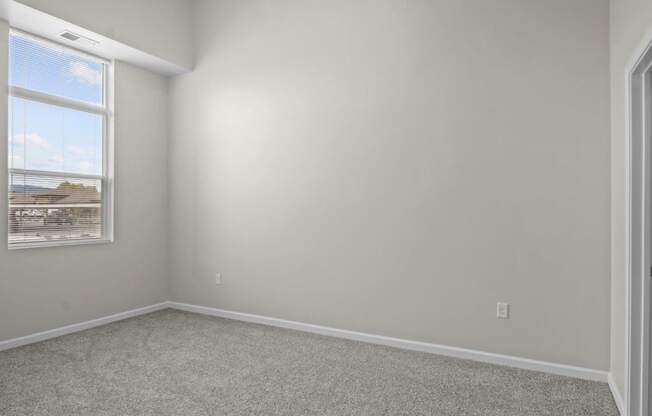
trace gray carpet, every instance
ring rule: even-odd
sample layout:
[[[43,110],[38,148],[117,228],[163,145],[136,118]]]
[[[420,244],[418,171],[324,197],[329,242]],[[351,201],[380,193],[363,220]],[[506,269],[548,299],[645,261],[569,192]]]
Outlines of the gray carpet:
[[[0,415],[121,415],[267,415],[519,415],[566,415],[617,416],[617,410],[606,384],[586,381],[361,343],[171,310],[165,310],[74,334],[0,353]]]

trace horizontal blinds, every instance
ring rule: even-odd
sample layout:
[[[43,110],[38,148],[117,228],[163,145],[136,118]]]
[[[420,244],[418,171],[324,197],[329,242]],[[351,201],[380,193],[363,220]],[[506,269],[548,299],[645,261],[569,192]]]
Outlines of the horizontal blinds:
[[[107,115],[104,93],[105,89],[105,63],[67,48],[12,31],[9,40],[9,134],[8,245],[65,241],[101,239],[104,235],[105,143]]]
[[[12,33],[9,40],[11,55],[9,71],[9,85],[90,104],[102,105],[104,99],[103,95],[104,67],[103,63],[64,47],[45,42],[17,33]]]
[[[66,177],[53,177],[45,175],[18,173],[9,174],[9,243],[18,243],[102,238],[102,179]]]

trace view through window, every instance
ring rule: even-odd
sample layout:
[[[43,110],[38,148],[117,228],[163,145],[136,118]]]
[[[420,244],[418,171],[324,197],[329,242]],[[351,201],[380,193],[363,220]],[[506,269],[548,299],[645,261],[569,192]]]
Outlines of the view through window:
[[[108,112],[106,102],[106,63],[64,47],[12,31],[9,38],[9,122],[8,155],[9,177],[8,246],[25,246],[52,243],[102,239],[105,235],[106,167],[105,143]]]

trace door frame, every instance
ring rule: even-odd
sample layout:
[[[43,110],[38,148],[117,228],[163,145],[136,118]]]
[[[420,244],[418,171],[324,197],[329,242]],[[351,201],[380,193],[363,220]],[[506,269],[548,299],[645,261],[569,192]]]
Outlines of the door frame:
[[[650,32],[626,68],[626,126],[627,130],[626,151],[626,317],[626,366],[624,399],[625,403],[625,416],[648,416],[652,406],[648,397],[650,372],[650,279],[652,271],[651,265],[652,207],[652,32]]]

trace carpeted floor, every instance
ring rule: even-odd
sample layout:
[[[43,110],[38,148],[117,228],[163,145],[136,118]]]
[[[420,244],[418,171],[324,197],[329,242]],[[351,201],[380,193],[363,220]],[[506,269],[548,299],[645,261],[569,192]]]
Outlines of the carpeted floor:
[[[442,415],[522,416],[563,415],[617,416],[617,410],[606,384],[586,381],[361,343],[171,310],[166,310],[0,353],[0,415],[47,415],[51,416],[96,415],[184,415]]]

